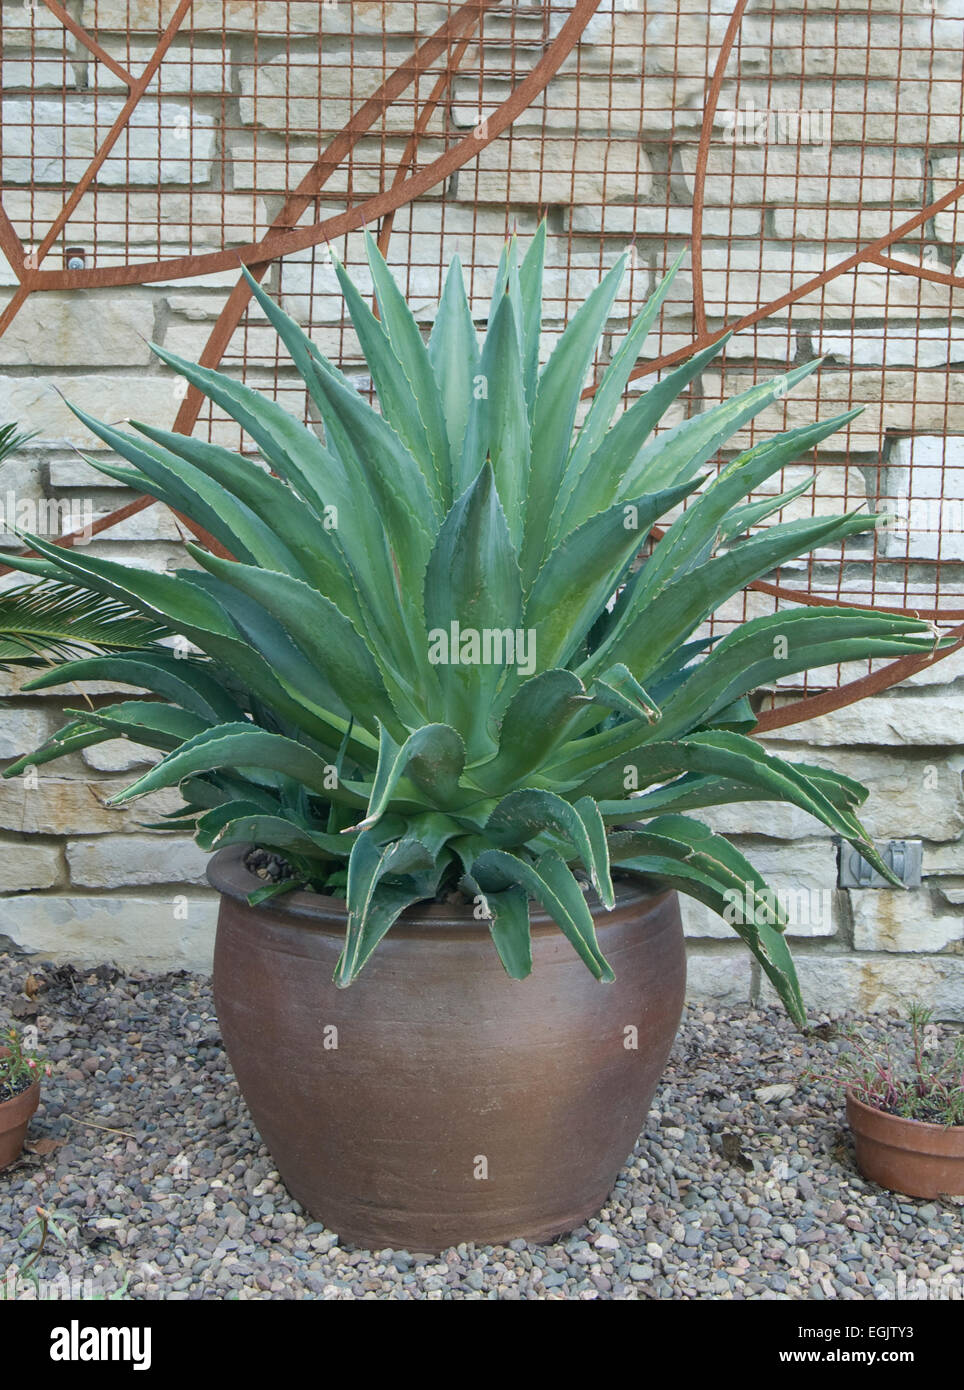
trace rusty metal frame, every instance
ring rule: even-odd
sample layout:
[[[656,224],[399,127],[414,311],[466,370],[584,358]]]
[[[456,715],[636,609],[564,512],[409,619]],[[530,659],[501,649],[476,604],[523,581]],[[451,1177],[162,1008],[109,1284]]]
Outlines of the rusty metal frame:
[[[750,0],[737,0],[723,39],[706,98],[694,177],[692,252],[694,315],[698,331],[696,339],[681,353],[670,353],[632,374],[636,378],[657,370],[719,340],[724,334],[745,328],[802,298],[865,261],[898,273],[908,273],[964,289],[964,278],[912,267],[884,255],[884,250],[964,195],[964,182],[892,230],[887,236],[877,239],[833,267],[714,334],[707,333],[702,270],[702,229],[705,184],[712,130],[727,65]],[[757,728],[762,732],[773,731],[835,710],[866,696],[879,693],[964,647],[964,623],[951,633],[957,640],[953,647],[925,656],[903,658],[858,679],[776,709],[760,711]],[[862,607],[799,592],[761,579],[749,585],[750,589],[810,606]],[[874,604],[875,610],[929,618],[964,617],[962,612],[941,613]]]
[[[96,288],[149,283],[156,280],[186,278],[268,262],[375,222],[438,185],[502,134],[548,84],[578,40],[602,0],[577,0],[569,18],[538,63],[487,120],[484,134],[471,133],[415,173],[340,214],[304,228],[296,228],[297,217],[281,220],[298,199],[303,199],[302,212],[310,203],[315,193],[307,190],[333,172],[359,137],[383,114],[386,107],[488,10],[500,4],[502,0],[468,0],[388,78],[376,94],[363,103],[340,134],[333,139],[274,222],[268,234],[259,241],[228,250],[171,258],[146,264],[85,269],[44,271],[23,263],[24,279],[30,290]],[[177,14],[183,17],[192,0],[180,0]],[[157,53],[149,65],[152,77],[161,60]],[[141,79],[137,100],[148,85]],[[124,107],[126,114],[137,103],[132,99]],[[174,35],[171,31],[163,45],[166,49]],[[456,70],[449,60],[449,81]],[[98,153],[97,167],[107,155]]]
[[[74,271],[43,271],[29,268],[20,245],[21,287],[0,319],[1,335],[31,292],[46,289],[100,288],[167,278],[187,278],[244,264],[258,280],[277,257],[327,241],[394,213],[400,207],[444,180],[503,132],[547,84],[576,43],[601,0],[580,0],[548,51],[488,121],[484,135],[471,134],[413,176],[399,177],[413,156],[418,133],[409,141],[391,189],[337,215],[297,231],[296,223],[359,138],[384,114],[385,108],[451,45],[460,40],[420,119],[425,121],[454,75],[473,28],[500,0],[468,0],[383,83],[380,89],[356,111],[346,127],[330,142],[293,194],[286,199],[267,236],[259,242],[222,252],[171,259],[145,266],[126,266]],[[200,357],[201,365],[218,366],[251,295],[250,288],[242,276],[233,289]],[[176,432],[191,433],[204,400],[198,389],[190,386],[173,424]],[[92,534],[100,534],[157,502],[145,495],[93,523]],[[153,76],[192,0],[182,0],[145,72]],[[200,541],[218,554],[225,553],[218,542],[189,518],[175,513]],[[143,77],[125,105],[125,119],[148,86]],[[66,532],[53,542],[70,547],[78,536]],[[84,41],[101,57],[103,48],[89,34]],[[97,168],[109,151],[101,147]],[[114,128],[109,137],[112,145],[120,130]],[[85,188],[93,176],[90,168],[85,177]],[[61,213],[58,223],[61,227],[68,217]]]
[[[135,78],[56,0],[43,0],[50,12],[129,89],[120,113],[35,252],[28,257],[12,223],[0,204],[0,245],[21,281],[0,320],[1,335],[32,293],[55,289],[108,288],[167,279],[187,279],[244,265],[260,280],[274,261],[380,221],[379,244],[386,251],[397,211],[442,182],[502,134],[546,87],[579,40],[601,0],[577,0],[557,36],[548,43],[540,59],[485,122],[485,130],[471,132],[419,170],[413,168],[419,142],[431,116],[455,77],[475,29],[500,0],[467,0],[364,101],[319,156],[261,239],[240,247],[134,264],[75,270],[42,269],[41,264],[121,134],[130,115],[149,86],[191,7],[191,0],[180,0],[141,76]],[[673,365],[731,332],[752,326],[862,264],[963,289],[964,277],[907,264],[888,255],[887,249],[964,196],[964,181],[871,243],[802,284],[715,331],[708,332],[704,293],[703,240],[705,185],[713,126],[728,65],[749,1],[736,0],[706,92],[694,177],[691,239],[695,336],[690,342],[635,369],[631,381]],[[421,109],[390,186],[337,214],[302,227],[296,225],[353,147],[399,96],[445,54],[446,64]],[[826,712],[886,688],[951,651],[894,662],[864,678],[760,714],[760,729],[774,730]],[[212,330],[200,359],[205,366],[219,365],[250,300],[250,289],[242,277],[232,290]],[[760,579],[748,587],[779,600],[815,606],[864,607]],[[196,425],[203,397],[192,387],[178,409],[174,429],[189,434]],[[155,499],[142,496],[93,523],[96,535],[153,504]],[[964,618],[964,610],[916,609],[875,605],[880,610],[944,620]],[[181,518],[206,545],[222,550],[202,529]],[[964,625],[954,630],[956,652],[964,643]],[[57,544],[72,545],[74,535],[58,536]]]

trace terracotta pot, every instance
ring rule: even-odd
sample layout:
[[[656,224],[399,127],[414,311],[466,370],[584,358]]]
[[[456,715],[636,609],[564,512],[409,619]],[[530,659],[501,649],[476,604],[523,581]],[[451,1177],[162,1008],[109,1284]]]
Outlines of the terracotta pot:
[[[29,1087],[5,1101],[0,1102],[0,1170],[16,1162],[21,1153],[29,1122],[39,1103],[41,1085],[39,1077]],[[10,1055],[7,1049],[0,1049],[0,1056]]]
[[[533,912],[533,973],[523,982],[507,978],[485,927],[466,910],[435,904],[410,909],[388,933],[353,986],[336,990],[331,980],[346,928],[343,901],[299,892],[251,909],[244,896],[261,883],[243,867],[243,848],[219,852],[209,867],[209,879],[222,893],[214,969],[215,1000],[226,1049],[253,1119],[292,1195],[344,1240],[368,1247],[436,1251],[463,1241],[501,1244],[512,1238],[549,1239],[579,1224],[602,1206],[638,1136],[677,1031],[684,996],[685,956],[676,894],[652,892],[630,875],[619,882],[616,909],[595,913],[600,943],[617,976],[613,985],[596,982],[551,919]]]
[[[964,1195],[964,1126],[947,1127],[894,1116],[865,1104],[847,1091],[847,1117],[855,1138],[857,1164],[863,1175],[882,1187],[912,1196],[930,1198],[946,1195]]]

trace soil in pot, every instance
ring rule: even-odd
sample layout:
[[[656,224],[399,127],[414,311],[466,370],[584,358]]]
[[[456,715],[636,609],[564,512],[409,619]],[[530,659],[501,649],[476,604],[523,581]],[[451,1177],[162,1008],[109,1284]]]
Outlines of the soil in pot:
[[[252,1115],[292,1195],[343,1239],[370,1248],[440,1249],[464,1241],[499,1243],[518,1237],[545,1240],[579,1225],[604,1203],[643,1125],[679,1023],[685,984],[685,959],[678,904],[673,893],[653,894],[641,880],[622,879],[614,912],[596,914],[600,943],[617,976],[613,985],[592,978],[553,921],[533,911],[533,972],[524,982],[505,976],[484,924],[456,904],[419,904],[395,924],[351,988],[336,989],[331,979],[344,936],[344,902],[298,892],[251,909],[245,896],[262,882],[246,869],[241,847],[223,851],[213,859],[208,877],[223,892],[215,960],[215,997],[226,1048]]]
[[[933,1198],[943,1195],[964,1195],[964,1126],[942,1126],[892,1115],[867,1105],[849,1091],[847,1097],[847,1115],[855,1140],[857,1164],[862,1174],[882,1187],[914,1197]]]

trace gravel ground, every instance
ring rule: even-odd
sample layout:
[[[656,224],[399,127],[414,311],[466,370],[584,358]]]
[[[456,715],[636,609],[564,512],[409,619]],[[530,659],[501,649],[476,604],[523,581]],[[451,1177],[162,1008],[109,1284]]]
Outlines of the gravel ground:
[[[0,1176],[0,1294],[37,1239],[20,1233],[38,1203],[77,1218],[65,1247],[52,1240],[34,1270],[42,1279],[90,1280],[86,1294],[121,1290],[136,1299],[626,1299],[681,1298],[844,1299],[964,1297],[964,1199],[924,1202],[882,1192],[858,1176],[839,1097],[800,1076],[810,1062],[827,1069],[838,1045],[831,1037],[802,1039],[776,1009],[688,1010],[654,1108],[607,1207],[586,1225],[555,1244],[454,1248],[441,1255],[348,1249],[290,1199],[252,1127],[221,1048],[208,981],[198,977],[40,967],[0,954],[0,1021],[35,1022],[54,1066],[21,1163]],[[23,991],[30,971],[44,983],[31,1001]]]

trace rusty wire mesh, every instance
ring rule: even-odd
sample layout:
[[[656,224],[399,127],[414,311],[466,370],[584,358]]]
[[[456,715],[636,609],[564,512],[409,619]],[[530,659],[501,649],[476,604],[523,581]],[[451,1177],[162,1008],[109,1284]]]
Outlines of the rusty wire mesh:
[[[629,246],[630,268],[596,371],[669,262],[691,247],[630,390],[640,391],[694,348],[735,327],[733,339],[667,417],[664,428],[746,386],[822,354],[827,362],[805,385],[757,417],[718,461],[776,430],[863,404],[861,417],[766,486],[783,493],[816,467],[818,486],[783,508],[782,518],[866,505],[898,513],[894,527],[783,568],[723,608],[717,626],[794,602],[847,602],[916,612],[964,635],[964,275],[955,273],[964,217],[958,215],[964,15],[954,0],[793,0],[549,0],[545,3],[312,3],[290,0],[3,0],[0,245],[9,265],[1,334],[35,295],[146,285],[160,295],[167,341],[244,378],[309,418],[300,384],[238,279],[243,259],[363,388],[361,354],[343,315],[328,247],[365,283],[361,227],[373,229],[426,327],[450,256],[458,252],[468,272],[473,310],[483,322],[504,235],[549,219],[545,352],[602,270]],[[763,721],[774,727],[835,706],[906,676],[916,664],[903,661],[872,674],[866,663],[792,678]],[[236,428],[190,393],[170,406],[175,426],[246,448]],[[97,525],[104,530],[142,505],[135,501]]]

